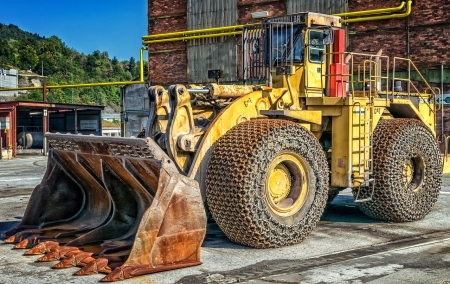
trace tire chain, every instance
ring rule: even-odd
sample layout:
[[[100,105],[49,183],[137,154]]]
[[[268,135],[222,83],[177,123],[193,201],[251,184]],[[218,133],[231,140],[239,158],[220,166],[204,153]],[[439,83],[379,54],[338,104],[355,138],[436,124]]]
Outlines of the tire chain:
[[[439,150],[433,135],[423,123],[414,119],[381,119],[374,132],[373,145],[373,163],[374,189],[371,201],[358,203],[359,208],[368,216],[375,219],[399,222],[419,220],[425,217],[430,211],[437,200],[442,180],[441,175],[442,163]],[[425,165],[425,171],[422,187],[417,191],[410,190],[409,186],[402,183],[403,169],[403,164],[418,154],[423,158]],[[373,189],[368,187],[361,187],[358,198],[369,198]],[[353,188],[353,196],[357,195],[358,188]]]
[[[212,154],[208,165],[206,181],[208,207],[218,225],[231,241],[241,244],[258,248],[266,248],[284,246],[301,242],[316,225],[320,219],[326,203],[328,190],[328,168],[326,158],[317,140],[308,130],[293,122],[275,119],[260,119],[239,124],[221,137]],[[266,170],[262,164],[268,165],[281,149],[287,149],[291,151],[305,153],[304,157],[310,164],[316,176],[316,195],[309,211],[300,221],[289,226],[279,222],[272,216],[263,196],[258,196],[258,188],[264,188]]]

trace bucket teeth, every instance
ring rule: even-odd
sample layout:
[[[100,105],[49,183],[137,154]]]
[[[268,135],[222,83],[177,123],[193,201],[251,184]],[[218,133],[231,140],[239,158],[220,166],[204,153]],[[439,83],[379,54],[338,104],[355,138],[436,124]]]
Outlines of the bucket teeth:
[[[77,263],[77,266],[83,267],[90,263],[91,262],[95,260],[96,259],[90,256],[89,256],[85,258],[84,259]]]
[[[99,273],[110,273],[111,269],[108,265],[108,259],[104,258],[98,258],[100,259],[95,259],[86,264],[86,266],[85,266],[78,271],[73,274],[76,275],[80,275],[78,276],[85,275],[89,275]]]
[[[132,277],[131,274],[135,269],[134,267],[124,267],[126,268],[120,267],[118,267],[115,269],[110,273],[106,276],[101,279],[100,282],[112,282],[122,280],[124,280]]]
[[[66,254],[71,252],[74,251],[80,251],[77,247],[65,246],[61,246],[63,247],[59,247],[56,249],[46,253],[45,255],[37,259],[39,260],[37,261],[46,262],[59,260],[65,257]]]
[[[43,232],[39,229],[29,229],[19,232],[18,232],[8,238],[3,241],[6,243],[19,243],[23,241],[25,239],[32,236],[37,236]]]
[[[18,242],[16,241],[16,237],[17,236],[13,235],[4,240],[5,243],[14,243]]]
[[[32,247],[36,245],[40,242],[39,237],[39,235],[35,235],[37,236],[32,236],[25,239],[21,241],[21,242],[14,246],[14,249],[24,249]]]
[[[66,258],[61,261],[53,266],[53,268],[67,268],[76,266],[81,264],[83,260],[91,256],[93,253],[88,252],[84,252],[80,251],[82,252],[74,253],[69,257]]]
[[[31,255],[44,254],[59,247],[59,243],[54,241],[46,241],[41,243],[40,243],[35,246],[29,250],[24,253],[26,255]]]

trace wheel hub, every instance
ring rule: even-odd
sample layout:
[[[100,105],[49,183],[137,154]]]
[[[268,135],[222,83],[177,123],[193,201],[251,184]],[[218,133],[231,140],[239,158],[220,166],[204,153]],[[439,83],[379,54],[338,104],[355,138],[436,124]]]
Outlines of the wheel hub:
[[[294,153],[288,152],[283,152],[274,159],[270,165],[267,174],[265,184],[265,197],[270,209],[276,214],[280,216],[289,216],[295,214],[303,205],[306,199],[309,185],[309,178],[307,169],[305,163],[301,157]]]
[[[269,183],[268,185],[271,197],[274,202],[277,203],[287,196],[288,196],[291,186],[289,170],[283,165],[279,163],[273,170],[270,174],[269,179]]]
[[[422,188],[422,184],[424,180],[425,172],[425,164],[423,158],[419,155],[417,155],[411,158],[410,158],[404,163],[403,168],[403,173],[402,171],[404,185],[410,190],[416,192]]]

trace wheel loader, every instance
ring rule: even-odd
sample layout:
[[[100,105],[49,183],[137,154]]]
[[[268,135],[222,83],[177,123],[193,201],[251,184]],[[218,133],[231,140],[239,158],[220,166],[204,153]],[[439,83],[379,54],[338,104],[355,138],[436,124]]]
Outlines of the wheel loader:
[[[47,170],[42,181],[34,190],[20,224],[6,233],[6,242],[16,243],[15,248],[31,248],[25,254],[44,254],[39,261],[59,261],[54,268],[77,266],[83,267],[75,274],[108,273],[101,281],[115,281],[155,272],[201,264],[200,248],[205,235],[208,212],[228,238],[234,242],[256,248],[272,248],[296,244],[305,239],[318,223],[326,205],[343,189],[351,188],[357,205],[368,216],[375,219],[396,222],[419,220],[428,214],[437,200],[441,183],[442,162],[435,136],[436,91],[425,82],[422,91],[406,77],[398,77],[396,70],[410,70],[416,68],[409,59],[384,57],[381,51],[376,54],[345,52],[345,33],[339,17],[307,12],[280,17],[266,18],[261,24],[245,26],[242,37],[242,73],[247,85],[222,85],[217,82],[202,86],[173,85],[169,87],[153,86],[149,88],[149,114],[144,138],[122,138],[52,133],[45,134],[50,145]],[[216,78],[220,72],[210,72]]]

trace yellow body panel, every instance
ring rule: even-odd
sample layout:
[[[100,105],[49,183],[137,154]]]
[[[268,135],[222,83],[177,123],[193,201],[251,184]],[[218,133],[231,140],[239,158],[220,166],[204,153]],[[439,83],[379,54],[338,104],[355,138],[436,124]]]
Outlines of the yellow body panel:
[[[443,174],[450,174],[450,156],[446,155],[444,155],[442,156],[443,162]]]

